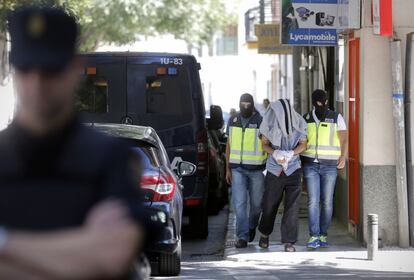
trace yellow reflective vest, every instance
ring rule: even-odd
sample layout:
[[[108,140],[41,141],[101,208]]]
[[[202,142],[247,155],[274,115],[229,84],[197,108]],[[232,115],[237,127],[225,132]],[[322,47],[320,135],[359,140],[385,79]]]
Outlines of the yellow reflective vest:
[[[230,166],[234,168],[242,166],[248,169],[262,169],[264,166],[268,155],[263,151],[261,141],[259,135],[259,129],[262,119],[259,113],[256,112],[249,120],[245,127],[242,126],[240,115],[230,120],[229,125],[230,161]]]
[[[302,162],[318,162],[324,164],[336,164],[341,154],[341,150],[339,138],[337,132],[337,125],[338,113],[328,109],[325,119],[320,121],[318,126],[314,119],[312,112],[306,114],[304,117],[308,125],[308,138],[307,149],[302,154]]]

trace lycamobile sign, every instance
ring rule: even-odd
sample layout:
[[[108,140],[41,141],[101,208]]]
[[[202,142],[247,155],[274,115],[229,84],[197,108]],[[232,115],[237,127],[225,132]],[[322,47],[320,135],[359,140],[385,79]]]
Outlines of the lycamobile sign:
[[[338,0],[282,0],[282,8],[281,43],[287,45],[318,45],[322,46],[337,45],[337,30],[339,26],[338,11]]]

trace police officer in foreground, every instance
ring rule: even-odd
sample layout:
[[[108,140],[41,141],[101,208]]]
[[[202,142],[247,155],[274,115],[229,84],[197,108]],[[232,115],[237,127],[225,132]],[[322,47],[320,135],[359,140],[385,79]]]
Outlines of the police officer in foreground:
[[[0,133],[0,279],[124,279],[143,241],[143,231],[140,225],[142,211],[138,189],[139,183],[130,165],[130,150],[119,140],[104,136],[81,124],[74,111],[75,93],[82,65],[76,56],[77,26],[73,18],[60,9],[43,7],[19,8],[10,15],[8,24],[11,41],[10,61],[15,71],[14,78],[16,93],[16,110],[15,119],[8,128]]]

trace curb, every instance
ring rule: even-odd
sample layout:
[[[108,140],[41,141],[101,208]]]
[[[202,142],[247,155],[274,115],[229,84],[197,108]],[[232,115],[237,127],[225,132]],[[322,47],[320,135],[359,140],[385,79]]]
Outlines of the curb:
[[[227,259],[226,258],[227,241],[229,229],[229,223],[230,217],[232,210],[231,212],[231,207],[230,203],[228,203],[223,210],[225,210],[227,213],[226,217],[225,228],[224,245],[222,250],[220,250],[220,253],[218,253],[223,260]]]
[[[230,248],[234,248],[235,242],[234,234],[235,226],[234,220],[235,218],[232,208],[232,207],[229,203],[229,210],[227,224],[226,234],[225,239],[225,243],[223,255],[223,259],[226,260],[232,260],[232,259],[228,257],[228,251]]]

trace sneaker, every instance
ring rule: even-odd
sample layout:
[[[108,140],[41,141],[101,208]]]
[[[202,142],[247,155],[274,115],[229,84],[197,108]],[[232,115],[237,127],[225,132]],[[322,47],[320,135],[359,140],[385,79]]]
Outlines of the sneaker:
[[[327,236],[323,235],[321,235],[319,239],[319,244],[321,248],[327,248],[329,247],[329,243],[327,241]]]
[[[249,242],[253,242],[255,238],[256,232],[256,228],[252,229],[250,229],[249,232]]]
[[[307,244],[307,248],[311,249],[315,249],[319,247],[320,247],[320,242],[319,237],[313,236],[311,236]]]
[[[267,237],[261,236],[259,242],[259,246],[263,249],[267,249],[269,246],[269,237]]]
[[[247,246],[247,241],[243,240],[244,239],[240,239],[235,243],[235,247],[238,248],[246,248]]]

